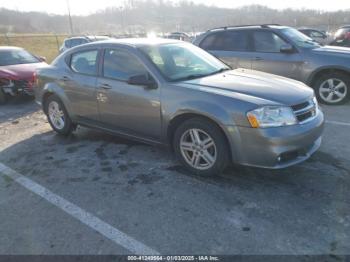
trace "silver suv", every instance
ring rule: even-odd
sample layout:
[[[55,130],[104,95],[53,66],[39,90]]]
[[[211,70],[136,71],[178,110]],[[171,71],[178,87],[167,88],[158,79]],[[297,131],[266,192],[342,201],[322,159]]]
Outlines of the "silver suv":
[[[62,53],[67,50],[76,46],[88,43],[90,42],[101,41],[109,39],[109,37],[107,36],[78,36],[74,37],[66,38],[59,49],[59,52]]]
[[[38,69],[35,92],[37,102],[41,104],[53,129],[60,134],[66,135],[73,131],[77,124],[100,129],[148,143],[171,146],[180,161],[191,171],[197,174],[206,175],[220,173],[231,161],[238,164],[271,168],[282,168],[304,161],[320,147],[324,118],[319,108],[312,89],[299,82],[285,78],[251,70],[231,70],[219,60],[196,46],[181,41],[160,39],[126,39],[92,43],[73,48],[60,56],[48,67]]]
[[[257,70],[283,76],[301,81],[315,89],[316,95],[320,102],[327,104],[340,104],[345,102],[350,96],[350,49],[341,47],[321,46],[310,38],[293,28],[277,25],[255,25],[251,26],[246,26],[224,27],[210,30],[195,39],[194,44],[213,54],[229,65],[233,68],[245,68]]]

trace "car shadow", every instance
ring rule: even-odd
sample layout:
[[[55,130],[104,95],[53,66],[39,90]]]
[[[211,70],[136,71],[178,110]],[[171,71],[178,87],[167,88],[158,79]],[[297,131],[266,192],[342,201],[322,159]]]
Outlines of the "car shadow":
[[[3,105],[0,105],[0,124],[9,121],[14,121],[19,118],[24,117],[33,113],[39,110],[41,108],[35,103],[34,98],[27,96],[19,96],[17,97],[11,97],[7,103]]]
[[[346,250],[348,241],[343,240],[331,241],[348,229],[350,197],[350,181],[349,170],[342,159],[335,158],[326,146],[314,154],[308,161],[286,169],[278,170],[271,170],[238,166],[230,166],[223,174],[210,177],[201,177],[190,174],[176,161],[172,153],[166,149],[143,144],[90,129],[80,127],[71,135],[67,137],[60,136],[47,127],[32,136],[4,148],[0,155],[0,162],[8,166],[67,199],[74,199],[74,203],[91,210],[98,206],[98,210],[106,210],[104,216],[113,218],[113,210],[117,205],[119,214],[132,210],[145,221],[153,222],[152,217],[166,217],[161,222],[168,221],[178,224],[190,220],[196,223],[214,223],[215,227],[219,228],[217,232],[232,234],[230,230],[240,227],[244,238],[249,231],[254,238],[257,234],[271,238],[286,234],[282,237],[295,244],[301,240],[311,244],[320,241],[324,252],[328,248],[334,252]],[[2,180],[0,175],[0,181],[6,187],[15,188],[15,182],[6,179]],[[270,237],[269,231],[274,231]]]
[[[146,170],[153,170],[146,175],[153,176],[182,176],[203,183],[217,186],[221,188],[256,190],[263,188],[273,190],[291,192],[300,190],[304,192],[319,192],[316,194],[336,194],[327,186],[336,184],[343,180],[347,177],[345,185],[350,187],[349,178],[350,172],[339,159],[333,159],[331,154],[319,151],[307,161],[298,165],[279,170],[272,170],[231,165],[223,174],[207,177],[201,177],[190,173],[178,163],[170,150],[160,147],[154,147],[87,128],[80,128],[71,135],[66,137],[58,135],[53,131],[37,134],[27,139],[12,145],[1,152],[0,162],[7,164],[14,169],[27,174],[35,174],[40,176],[41,171],[47,175],[48,171],[58,169],[64,172],[65,168],[74,174],[74,169],[82,169],[77,163],[83,157],[86,164],[85,170],[91,169],[98,176],[108,172],[104,182],[113,182],[113,175],[119,172],[134,173]],[[136,167],[137,171],[133,171]]]

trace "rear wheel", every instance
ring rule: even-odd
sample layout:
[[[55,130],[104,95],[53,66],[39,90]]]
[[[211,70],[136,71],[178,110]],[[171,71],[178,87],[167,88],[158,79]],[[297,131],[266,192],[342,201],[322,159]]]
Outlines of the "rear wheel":
[[[186,121],[179,126],[175,132],[174,139],[173,141],[175,153],[180,162],[192,173],[202,176],[207,176],[220,174],[227,167],[229,160],[229,152],[226,140],[223,133],[217,125],[205,119],[197,117],[199,118],[193,118]]]
[[[59,98],[55,95],[52,95],[46,100],[45,105],[45,111],[47,115],[48,119],[49,122],[52,128],[58,133],[62,135],[69,135],[74,130],[75,126],[72,122],[63,104]]]
[[[7,97],[3,90],[0,88],[0,105],[3,104],[5,104],[7,101]]]
[[[331,105],[336,105],[345,103],[349,99],[350,83],[350,77],[342,73],[337,72],[326,74],[317,79],[314,85],[315,92],[318,99],[321,103]]]

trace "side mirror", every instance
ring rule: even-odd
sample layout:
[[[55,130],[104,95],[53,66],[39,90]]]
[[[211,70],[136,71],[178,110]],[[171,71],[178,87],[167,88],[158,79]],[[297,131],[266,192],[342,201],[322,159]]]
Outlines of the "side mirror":
[[[156,82],[152,79],[150,79],[147,75],[143,74],[139,75],[136,75],[132,76],[128,79],[127,83],[131,85],[135,85],[144,86],[151,89],[156,89],[157,87],[157,86]]]
[[[292,45],[288,44],[285,44],[281,46],[280,51],[282,53],[294,53],[294,49]]]

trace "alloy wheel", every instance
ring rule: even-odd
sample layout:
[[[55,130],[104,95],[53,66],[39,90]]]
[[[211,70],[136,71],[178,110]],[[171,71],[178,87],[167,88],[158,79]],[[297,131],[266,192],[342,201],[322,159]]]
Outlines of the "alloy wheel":
[[[330,78],[321,83],[319,90],[319,95],[325,102],[330,103],[337,103],[343,100],[347,95],[348,88],[346,84],[346,83],[339,79],[335,78]]]
[[[51,121],[51,122],[54,126],[56,128],[60,130],[64,128],[65,126],[65,117],[64,112],[59,104],[55,101],[51,101],[48,107],[48,115]]]
[[[199,170],[206,170],[211,168],[215,164],[217,157],[217,151],[215,143],[212,137],[201,129],[192,128],[183,133],[180,140],[180,150],[183,157],[188,164],[192,167]]]

